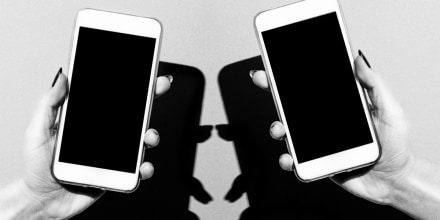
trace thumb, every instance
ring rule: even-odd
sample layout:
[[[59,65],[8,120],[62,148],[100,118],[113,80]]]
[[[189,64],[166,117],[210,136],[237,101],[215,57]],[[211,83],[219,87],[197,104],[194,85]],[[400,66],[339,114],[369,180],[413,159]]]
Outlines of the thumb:
[[[68,93],[68,82],[66,77],[60,71],[56,77],[53,87],[51,87],[41,99],[37,107],[30,124],[26,132],[26,137],[45,137],[50,136],[51,132],[54,127],[57,115],[58,109],[62,104],[64,100]]]
[[[393,123],[393,118],[396,118],[397,122],[399,117],[403,116],[403,112],[400,106],[383,80],[379,74],[378,74],[370,68],[362,57],[363,56],[358,56],[355,61],[355,73],[363,87],[366,89],[372,104],[373,110],[378,112],[381,120],[385,120],[390,123]]]

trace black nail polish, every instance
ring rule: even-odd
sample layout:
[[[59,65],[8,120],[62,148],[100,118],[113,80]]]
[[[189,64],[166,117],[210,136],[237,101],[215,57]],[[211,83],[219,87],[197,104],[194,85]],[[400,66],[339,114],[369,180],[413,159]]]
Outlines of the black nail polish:
[[[173,81],[173,76],[171,75],[164,75],[164,77],[168,78],[168,79],[170,83],[170,85]]]
[[[361,56],[364,61],[369,68],[371,69],[371,66],[364,54],[363,54],[361,50],[358,50],[359,56]]]
[[[57,73],[52,83],[52,87],[51,85],[52,88],[56,83],[59,76],[62,72],[62,68],[61,66]]]

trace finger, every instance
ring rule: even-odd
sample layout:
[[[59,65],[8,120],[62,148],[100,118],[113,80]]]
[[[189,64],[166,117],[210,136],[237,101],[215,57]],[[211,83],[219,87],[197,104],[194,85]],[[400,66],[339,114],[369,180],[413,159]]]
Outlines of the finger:
[[[144,138],[144,142],[147,146],[148,148],[152,148],[157,146],[158,145],[160,141],[160,137],[158,132],[154,129],[148,129],[146,133]]]
[[[391,105],[396,103],[396,102],[381,76],[371,69],[368,66],[362,57],[358,56],[355,61],[355,72],[360,82],[366,89],[369,94],[372,103],[375,108],[380,109],[386,109]]]
[[[47,93],[44,98],[46,99],[47,103],[46,104],[53,109],[57,110],[63,103],[65,98],[66,98],[68,91],[68,81],[66,76],[62,73],[61,72],[58,76],[57,80],[53,86]]]
[[[39,103],[34,114],[30,124],[26,132],[26,136],[35,136],[40,137],[46,135],[48,131],[50,135],[55,124],[56,117],[57,115],[58,109],[62,104],[64,100],[68,93],[68,82],[66,77],[60,72],[56,81],[53,86],[46,93],[42,98]]]
[[[148,179],[152,177],[154,173],[154,167],[151,163],[147,162],[145,162],[141,165],[140,169],[141,179],[144,180]]]
[[[261,88],[269,91],[269,86],[266,74],[266,72],[261,70],[255,71],[257,70],[253,70],[251,71],[250,72],[250,77],[251,77],[254,84]]]
[[[282,169],[286,171],[293,171],[293,158],[288,154],[284,154],[280,156],[279,160],[279,164]]]
[[[276,140],[280,140],[284,139],[285,135],[285,131],[284,127],[282,123],[278,121],[271,123],[270,132],[270,134],[272,138]]]
[[[363,87],[366,89],[369,95],[373,108],[379,111],[383,118],[387,120],[393,120],[389,122],[393,123],[393,121],[397,123],[402,118],[403,112],[400,106],[383,80],[376,72],[369,68],[364,59],[360,56],[358,56],[355,61],[355,73]],[[396,120],[392,119],[395,118]]]
[[[157,77],[156,84],[156,89],[155,94],[157,98],[163,94],[168,91],[171,86],[171,84],[173,81],[173,76],[171,75],[164,75],[166,76],[161,76]]]

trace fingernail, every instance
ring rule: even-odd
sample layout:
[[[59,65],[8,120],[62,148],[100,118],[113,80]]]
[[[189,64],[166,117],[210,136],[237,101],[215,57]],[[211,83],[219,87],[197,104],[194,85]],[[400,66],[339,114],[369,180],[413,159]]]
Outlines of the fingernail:
[[[171,75],[164,75],[164,77],[168,78],[168,79],[170,83],[170,85],[173,81],[173,76]]]
[[[250,70],[249,74],[250,78],[253,78],[254,74],[258,71],[256,70]]]
[[[152,129],[152,132],[157,136],[157,140],[155,144],[156,145],[158,145],[160,141],[160,136],[158,132],[154,129]],[[150,149],[152,146],[149,146]]]
[[[364,54],[363,54],[361,50],[358,50],[359,56],[361,56],[364,61],[369,68],[371,69],[371,66]]]
[[[158,136],[156,144],[157,146],[160,142],[160,136]]]
[[[56,83],[59,76],[62,72],[62,68],[61,66],[57,73],[54,79],[51,87],[53,87]]]
[[[271,136],[274,137],[273,131],[273,127],[274,128],[276,123],[275,122],[271,124],[269,131]]]
[[[276,124],[276,122],[273,122],[270,127],[270,129],[274,128],[274,127]]]

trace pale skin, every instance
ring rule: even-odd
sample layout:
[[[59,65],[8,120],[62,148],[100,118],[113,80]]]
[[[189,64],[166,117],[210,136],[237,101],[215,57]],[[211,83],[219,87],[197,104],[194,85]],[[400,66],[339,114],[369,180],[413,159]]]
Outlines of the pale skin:
[[[335,176],[331,179],[348,191],[358,196],[380,204],[390,205],[397,208],[418,219],[440,219],[440,183],[439,166],[411,154],[408,149],[406,140],[408,133],[407,124],[402,110],[379,75],[367,67],[362,59],[358,57],[355,62],[356,69],[355,73],[362,85],[366,88],[371,99],[372,115],[382,149],[382,155],[378,162],[370,169],[364,171]],[[50,165],[53,152],[53,145],[55,116],[67,93],[67,80],[62,74],[54,86],[47,92],[42,99],[32,121],[27,130],[24,151],[26,164],[24,176],[0,191],[0,219],[64,219],[78,214],[96,201],[105,192],[100,190],[82,191],[70,191],[55,181],[50,173]],[[253,74],[253,80],[256,85],[268,91],[269,85],[264,71],[258,71]],[[271,136],[275,139],[282,140],[285,134],[283,126],[280,122],[274,122],[270,130]],[[164,77],[158,77],[156,95],[163,94],[170,86],[171,79]],[[151,129],[146,132],[145,144],[152,147],[157,146],[159,138],[156,132]],[[285,170],[292,171],[293,161],[290,155],[285,154],[280,157],[279,164]],[[154,169],[149,162],[141,164],[141,176],[143,180],[152,176]]]
[[[62,74],[60,74],[54,86],[48,90],[41,99],[32,119],[26,131],[24,147],[24,173],[22,177],[0,190],[0,219],[66,219],[78,214],[87,208],[103,195],[105,191],[97,189],[87,189],[59,184],[53,177],[51,173],[51,166],[54,149],[54,142],[56,135],[56,115],[65,98],[68,93],[68,87],[67,78]],[[155,96],[159,96],[167,91],[170,87],[172,80],[171,76],[157,77]],[[154,147],[158,145],[160,139],[156,130],[152,129],[148,129],[145,136],[144,142],[148,148]],[[153,165],[148,162],[144,162],[140,168],[141,179],[148,179],[153,175],[154,169]]]
[[[376,203],[392,206],[417,219],[440,219],[440,166],[412,154],[407,146],[408,126],[402,109],[379,74],[367,66],[364,60],[360,56],[355,59],[355,75],[366,90],[371,100],[370,107],[374,125],[377,131],[378,140],[381,146],[382,154],[378,162],[371,168],[335,176],[330,179],[352,194]],[[270,91],[265,71],[256,71],[251,76],[256,86]],[[285,136],[285,131],[282,122],[274,122],[270,129],[270,134],[274,139],[283,140]],[[282,169],[289,171],[293,171],[293,158],[288,154],[283,154],[279,159],[279,163]]]

